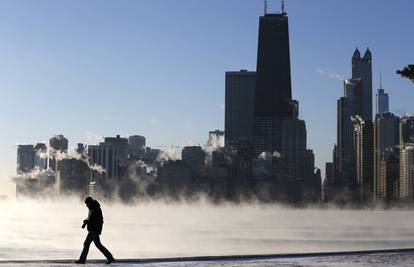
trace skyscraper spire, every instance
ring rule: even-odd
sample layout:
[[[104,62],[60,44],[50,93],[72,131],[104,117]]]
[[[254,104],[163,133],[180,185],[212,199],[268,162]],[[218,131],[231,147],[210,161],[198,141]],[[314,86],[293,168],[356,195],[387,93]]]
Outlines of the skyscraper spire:
[[[368,49],[370,48],[367,48],[365,53],[364,54],[364,58],[363,56],[364,60],[365,60],[369,62],[370,62],[372,58],[372,54],[370,50]]]
[[[382,73],[380,70],[380,89],[382,89]]]
[[[267,13],[267,0],[264,0],[264,15],[268,14]]]

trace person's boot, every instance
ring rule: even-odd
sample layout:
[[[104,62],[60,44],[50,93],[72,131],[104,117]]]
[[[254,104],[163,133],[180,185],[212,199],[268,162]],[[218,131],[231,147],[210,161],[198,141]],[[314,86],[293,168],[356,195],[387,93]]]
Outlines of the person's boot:
[[[73,263],[77,264],[85,264],[85,261],[79,260],[78,260]]]
[[[112,257],[113,258],[107,259],[107,260],[106,264],[110,264],[116,260]]]

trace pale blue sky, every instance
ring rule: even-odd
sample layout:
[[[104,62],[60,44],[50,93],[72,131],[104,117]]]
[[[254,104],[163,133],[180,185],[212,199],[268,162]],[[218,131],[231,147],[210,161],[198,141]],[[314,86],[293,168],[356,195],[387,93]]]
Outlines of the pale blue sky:
[[[209,130],[224,128],[224,71],[246,69],[254,70],[256,65],[258,16],[263,13],[263,0],[212,0],[206,1],[184,0],[175,1],[159,0],[112,1],[54,0],[1,0],[0,5],[0,120],[2,127],[0,134],[0,194],[13,193],[13,185],[7,182],[7,177],[15,172],[17,143],[34,143],[47,140],[54,134],[61,133],[69,138],[70,145],[92,139],[88,135],[142,134],[146,136],[148,145],[155,146],[174,144],[181,145],[191,140],[195,143],[205,143]],[[342,95],[342,82],[318,74],[317,68],[350,77],[351,57],[356,45],[363,51],[368,45],[373,53],[374,95],[378,85],[379,71],[383,72],[383,84],[390,97],[390,110],[397,113],[414,111],[414,84],[395,75],[395,70],[414,61],[412,18],[414,11],[414,0],[381,1],[377,0],[286,0],[286,6],[290,21],[290,31],[293,96],[300,101],[300,114],[307,124],[309,148],[315,150],[317,167],[323,167],[325,162],[331,160],[332,148],[336,138],[336,99]],[[271,10],[278,10],[279,0],[270,0]]]

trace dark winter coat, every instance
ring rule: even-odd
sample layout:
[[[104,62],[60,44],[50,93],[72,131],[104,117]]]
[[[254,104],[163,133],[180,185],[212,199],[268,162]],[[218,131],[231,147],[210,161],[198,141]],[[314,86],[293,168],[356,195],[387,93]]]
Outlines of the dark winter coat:
[[[100,205],[98,201],[94,200],[89,212],[89,214],[87,222],[87,230],[90,232],[94,232],[100,234],[101,234],[103,225],[103,216],[102,211],[100,207]]]

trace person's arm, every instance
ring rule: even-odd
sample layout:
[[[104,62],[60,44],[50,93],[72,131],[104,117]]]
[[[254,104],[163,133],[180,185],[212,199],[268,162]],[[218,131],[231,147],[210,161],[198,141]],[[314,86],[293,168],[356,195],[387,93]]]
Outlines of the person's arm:
[[[91,211],[89,211],[88,214],[87,220],[86,218],[83,222],[82,228],[85,228],[86,226],[89,222],[90,217],[91,215]]]

